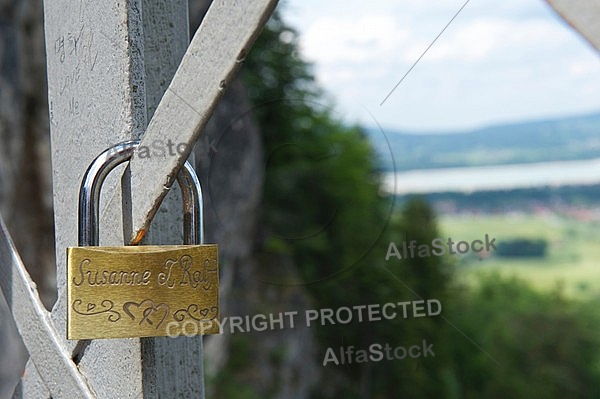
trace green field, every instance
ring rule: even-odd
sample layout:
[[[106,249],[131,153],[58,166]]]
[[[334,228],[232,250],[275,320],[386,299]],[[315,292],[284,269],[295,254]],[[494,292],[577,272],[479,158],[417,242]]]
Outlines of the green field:
[[[533,259],[521,258],[501,258],[493,256],[482,260],[470,254],[457,255],[457,280],[467,284],[475,284],[478,275],[484,273],[497,272],[504,276],[514,275],[527,280],[537,289],[550,291],[562,286],[564,294],[576,298],[600,297],[600,222],[583,222],[556,215],[546,215],[540,216],[515,214],[494,216],[489,215],[447,216],[440,217],[440,228],[444,238],[451,237],[453,241],[481,239],[485,234],[496,238],[496,243],[514,238],[545,239],[548,243],[548,255],[544,258]]]

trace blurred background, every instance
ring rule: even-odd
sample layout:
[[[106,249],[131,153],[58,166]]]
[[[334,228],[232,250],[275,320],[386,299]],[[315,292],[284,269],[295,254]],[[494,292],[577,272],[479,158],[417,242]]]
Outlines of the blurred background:
[[[223,317],[239,316],[413,301],[421,298],[441,301],[442,316],[310,326],[298,321],[295,328],[229,333],[204,338],[207,398],[470,398],[493,397],[530,398],[600,398],[600,245],[600,60],[597,52],[542,0],[471,1],[399,86],[391,91],[465,2],[456,0],[282,1],[217,109],[195,151],[201,183],[209,194],[205,205],[207,241],[220,244]],[[48,309],[55,299],[53,216],[42,5],[40,0],[0,0],[0,211]],[[323,366],[327,349],[351,346],[365,350],[372,344],[408,346],[425,340],[434,345],[435,357]],[[487,234],[496,239],[497,251],[406,259],[386,258],[390,242],[429,243],[435,238],[471,241]],[[4,307],[0,313],[0,398],[9,398],[28,356]],[[190,29],[193,35],[211,1],[207,0],[190,0]]]

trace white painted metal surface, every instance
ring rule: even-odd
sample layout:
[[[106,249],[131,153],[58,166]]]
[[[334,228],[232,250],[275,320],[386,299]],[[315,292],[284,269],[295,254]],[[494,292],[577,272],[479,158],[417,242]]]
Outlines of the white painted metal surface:
[[[100,152],[116,143],[139,136],[145,127],[146,119],[143,56],[143,34],[141,20],[141,0],[113,1],[85,1],[53,0],[44,2],[45,34],[47,58],[53,177],[58,298],[52,314],[57,331],[64,332],[66,319],[65,302],[66,273],[65,248],[77,244],[77,196],[80,182],[87,166]],[[92,340],[78,367],[99,398],[135,398],[141,396],[142,377],[140,340]],[[123,244],[122,217],[105,222],[101,229],[102,243]],[[107,186],[118,187],[122,169],[113,174],[107,182]],[[64,342],[71,351],[75,348],[75,342]]]
[[[546,0],[567,22],[594,46],[600,52],[600,0]]]
[[[149,121],[174,75],[189,44],[188,0],[143,0],[144,53],[147,118]],[[204,381],[202,337],[183,337],[175,339],[164,337],[141,339],[143,384],[144,398],[180,397],[185,398],[204,398]],[[183,223],[181,197],[178,187],[174,187],[166,197],[153,221],[144,244],[182,244],[182,227]]]
[[[51,314],[44,309],[19,259],[5,248],[1,272],[4,277],[3,291],[11,303],[20,331],[32,356],[15,398],[76,398],[203,397],[202,347],[200,339],[97,340],[89,342],[70,342],[65,339],[65,305],[66,275],[65,248],[77,243],[77,196],[80,182],[87,165],[103,150],[119,142],[139,137],[146,128],[148,118],[153,118],[141,145],[151,145],[156,139],[189,144],[183,153],[145,163],[134,157],[131,177],[117,170],[106,182],[102,201],[105,205],[101,227],[101,244],[120,245],[147,226],[178,168],[184,161],[229,81],[276,4],[276,0],[262,0],[253,2],[219,1],[212,6],[167,91],[163,94],[187,43],[187,0],[127,0],[123,2],[51,0],[44,3],[53,171],[58,300]],[[131,204],[134,218],[121,209],[121,204]],[[0,244],[12,249],[9,240],[0,238]]]
[[[23,340],[30,353],[30,357],[36,365],[36,370],[45,382],[40,388],[47,390],[55,398],[87,398],[91,399],[95,397],[88,386],[84,378],[78,371],[71,359],[71,354],[64,345],[64,339],[55,329],[49,313],[43,305],[33,283],[22,262],[0,216],[0,287],[11,311]]]

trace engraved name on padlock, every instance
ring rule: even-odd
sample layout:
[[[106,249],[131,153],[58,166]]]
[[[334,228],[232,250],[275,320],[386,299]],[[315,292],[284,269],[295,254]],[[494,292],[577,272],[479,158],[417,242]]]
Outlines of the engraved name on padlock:
[[[101,186],[108,173],[118,165],[130,159],[140,142],[136,140],[119,144],[107,150],[97,157],[87,170],[81,186],[79,200],[79,247],[67,248],[67,339],[125,338],[134,337],[167,336],[174,322],[180,324],[179,329],[187,333],[219,334],[218,321],[220,317],[218,251],[216,245],[191,245],[203,242],[202,213],[202,196],[199,181],[191,165],[186,162],[177,178],[182,193],[184,214],[184,245],[104,247],[99,247],[98,226],[98,206]]]

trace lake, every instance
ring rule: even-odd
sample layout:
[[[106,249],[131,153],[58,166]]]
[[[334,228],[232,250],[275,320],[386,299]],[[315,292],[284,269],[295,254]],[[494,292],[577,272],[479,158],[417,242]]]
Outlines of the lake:
[[[600,184],[600,158],[591,160],[577,161],[568,161],[492,166],[415,170],[395,173],[391,172],[384,173],[383,189],[387,192],[394,192],[394,177],[397,184],[395,191],[398,195],[414,193],[428,193],[453,191],[466,192],[552,186]]]

